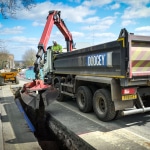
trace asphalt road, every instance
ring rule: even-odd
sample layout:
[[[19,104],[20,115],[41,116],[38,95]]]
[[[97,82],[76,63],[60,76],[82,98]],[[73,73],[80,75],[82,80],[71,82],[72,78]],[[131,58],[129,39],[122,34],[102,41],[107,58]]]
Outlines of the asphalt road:
[[[126,149],[130,150],[143,150],[150,149],[150,113],[141,114],[137,114],[123,117],[113,121],[109,122],[103,122],[97,119],[97,117],[93,114],[95,113],[83,113],[78,110],[75,100],[70,99],[63,102],[58,102],[56,101],[46,108],[47,112],[48,112],[57,119],[68,128],[74,132],[79,136],[89,143],[98,150],[100,149],[113,150],[113,149],[118,150]],[[23,80],[28,82],[31,80]]]
[[[101,149],[114,150],[130,149],[133,150],[141,150],[150,149],[150,131],[149,133],[150,125],[150,113],[144,114],[139,114],[120,118],[120,119],[109,122],[103,122],[99,120],[95,117],[94,113],[90,113],[86,114],[79,111],[78,109],[75,101],[67,100],[69,101],[63,102],[55,102],[51,104],[51,105],[47,107],[47,111],[58,120],[67,127],[78,135],[95,148],[99,150]]]

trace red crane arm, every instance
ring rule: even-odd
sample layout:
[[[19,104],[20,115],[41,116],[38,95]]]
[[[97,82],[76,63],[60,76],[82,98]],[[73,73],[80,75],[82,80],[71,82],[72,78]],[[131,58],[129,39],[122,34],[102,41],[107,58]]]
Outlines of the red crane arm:
[[[52,30],[53,24],[54,26],[54,21],[53,16],[55,12],[54,10],[54,12],[48,15],[46,24],[43,31],[41,38],[39,43],[38,48],[41,47],[42,47],[44,52],[46,51],[46,47],[49,39],[50,38],[50,34]]]
[[[53,25],[55,24],[64,36],[67,43],[67,51],[72,51],[73,43],[72,35],[69,31],[64,22],[60,17],[60,11],[50,11],[48,17],[47,16],[47,21],[44,29],[39,43],[38,48],[42,48],[45,53],[47,45],[47,44],[50,37],[50,36],[52,29]]]
[[[56,21],[55,24],[64,36],[67,44],[67,51],[72,51],[73,47],[73,42],[72,35],[66,26],[63,20],[61,18],[60,22]]]
[[[47,48],[47,46],[51,33],[53,25],[55,24],[64,36],[66,41],[67,47],[67,51],[72,51],[73,47],[73,42],[72,35],[69,31],[64,22],[61,18],[60,15],[60,11],[56,11],[52,10],[54,11],[50,11],[48,17],[47,16],[47,21],[42,34],[40,41],[38,45],[38,51],[36,55],[37,58],[34,64],[34,70],[36,79],[38,79],[39,78],[38,73],[39,75],[40,66],[40,62],[42,59],[43,53],[45,53]]]

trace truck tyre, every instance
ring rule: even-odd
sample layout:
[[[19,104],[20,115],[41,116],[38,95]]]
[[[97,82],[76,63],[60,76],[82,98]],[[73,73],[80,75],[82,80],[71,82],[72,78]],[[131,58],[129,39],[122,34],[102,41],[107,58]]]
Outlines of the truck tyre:
[[[56,99],[57,101],[62,102],[64,101],[65,97],[65,95],[63,94],[61,94],[60,88],[60,84],[58,83],[56,83],[54,87],[59,91],[59,94],[57,98]]]
[[[19,84],[19,81],[18,77],[15,77],[15,83],[18,84]]]
[[[95,86],[91,85],[89,87],[92,93],[93,96],[94,94],[97,89]]]
[[[116,119],[116,120],[122,117],[123,115],[122,114],[122,110],[118,110],[117,112],[116,110],[116,115],[114,119]]]
[[[85,113],[90,112],[92,109],[92,93],[90,89],[88,87],[84,86],[80,86],[77,91],[77,95],[76,100],[77,100],[77,104],[80,110],[81,111]]]
[[[114,119],[116,115],[116,113],[113,101],[111,99],[111,95],[109,91],[105,89],[100,89],[96,91],[93,97],[93,108],[96,115],[100,120],[105,121],[109,121]]]

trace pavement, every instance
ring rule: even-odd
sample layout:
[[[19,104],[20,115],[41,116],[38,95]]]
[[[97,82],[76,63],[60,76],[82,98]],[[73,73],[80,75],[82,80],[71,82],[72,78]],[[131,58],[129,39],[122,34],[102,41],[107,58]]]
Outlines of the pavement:
[[[51,115],[52,116],[62,124],[69,130],[70,130],[97,150],[150,150],[150,140],[149,138],[145,138],[140,135],[130,131],[126,125],[120,126],[120,123],[119,125],[121,119],[115,120],[111,122],[103,122],[97,119],[93,113],[83,113],[78,110],[76,102],[71,100],[66,100],[66,102],[58,102],[56,101],[54,102],[46,108],[46,111],[50,113]],[[134,126],[131,127],[134,128]],[[132,115],[131,118],[133,117]],[[123,117],[122,120],[124,119]]]
[[[2,109],[2,104],[0,102],[0,149],[3,150],[4,149],[3,146],[3,140],[2,127],[1,115],[2,111],[1,113]],[[1,89],[0,88],[0,90],[1,90]]]
[[[41,148],[38,143],[37,139],[35,138],[34,134],[29,128],[27,123],[24,118],[24,114],[21,113],[14,100],[14,97],[11,91],[11,87],[17,87],[18,85],[6,85],[4,86],[0,86],[0,150],[32,150],[41,150]],[[25,83],[21,82],[20,87],[21,86]]]

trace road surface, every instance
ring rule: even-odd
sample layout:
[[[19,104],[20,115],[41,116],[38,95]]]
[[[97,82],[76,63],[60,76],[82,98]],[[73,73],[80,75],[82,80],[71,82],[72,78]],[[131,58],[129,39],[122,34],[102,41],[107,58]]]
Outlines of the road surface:
[[[92,113],[83,113],[79,111],[76,103],[75,100],[69,99],[68,99],[64,102],[58,102],[56,101],[46,108],[46,111],[50,113],[52,116],[58,120],[69,129],[75,133],[91,145],[96,149],[98,150],[102,149],[107,150],[140,150],[150,150],[150,113],[141,114],[137,114],[123,117],[113,121],[109,122],[103,122],[97,119],[97,118],[92,111]]]

